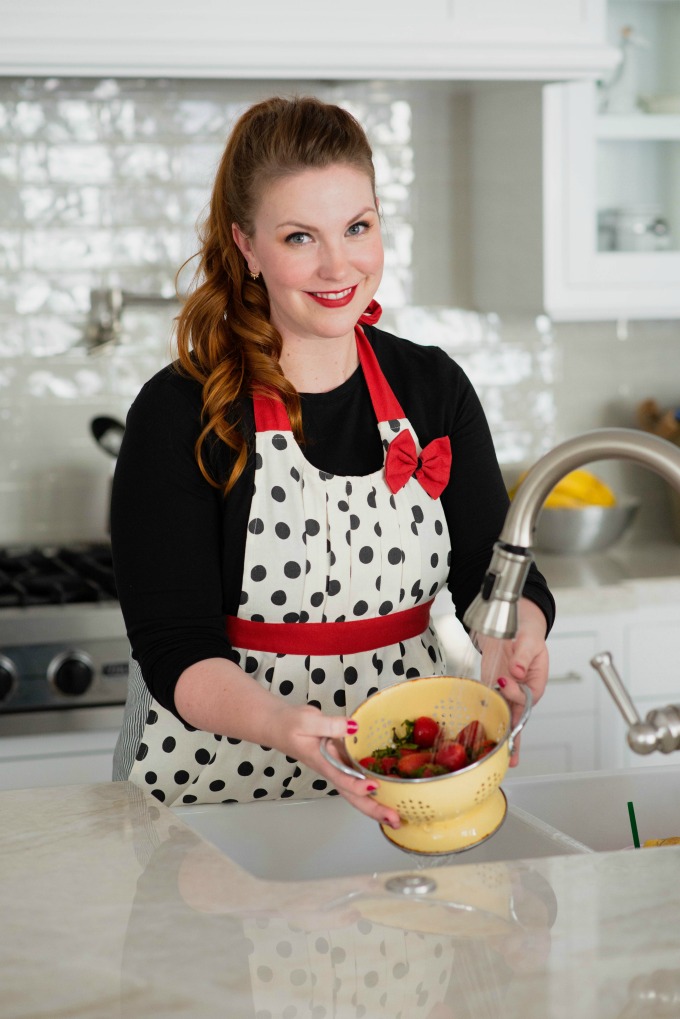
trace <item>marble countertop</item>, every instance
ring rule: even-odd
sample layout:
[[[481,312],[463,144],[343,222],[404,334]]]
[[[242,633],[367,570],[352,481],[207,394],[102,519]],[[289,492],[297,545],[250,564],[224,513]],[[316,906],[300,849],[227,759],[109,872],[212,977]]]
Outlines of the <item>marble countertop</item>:
[[[406,855],[404,870],[437,883],[426,903],[386,892],[386,874],[303,881],[266,881],[256,877],[196,834],[174,813],[129,783],[98,784],[0,793],[0,860],[0,1016],[15,1019],[34,1017],[229,1017],[233,1019],[419,1019],[496,1019],[620,1019],[680,1014],[680,847],[420,868]]]

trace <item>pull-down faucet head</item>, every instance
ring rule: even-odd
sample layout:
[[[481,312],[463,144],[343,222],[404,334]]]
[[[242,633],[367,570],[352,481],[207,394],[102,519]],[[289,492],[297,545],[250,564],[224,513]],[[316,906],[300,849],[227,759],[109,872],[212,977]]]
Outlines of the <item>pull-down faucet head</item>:
[[[668,441],[645,432],[622,428],[592,430],[565,441],[546,454],[530,469],[520,485],[510,506],[479,594],[473,601],[465,614],[464,621],[471,631],[503,639],[514,637],[517,631],[517,603],[521,595],[532,558],[531,550],[537,518],[545,500],[554,486],[571,471],[593,461],[607,459],[627,460],[647,467],[661,476],[680,493],[680,449]]]
[[[680,449],[668,441],[644,432],[619,428],[594,430],[567,440],[542,457],[529,471],[519,487],[507,515],[479,594],[470,605],[463,619],[473,635],[483,634],[502,639],[515,637],[518,626],[517,607],[532,559],[531,549],[536,521],[546,498],[558,481],[572,470],[592,461],[606,459],[623,459],[649,467],[680,493]],[[670,705],[664,709],[648,712],[645,721],[640,719],[607,651],[592,658],[591,665],[601,676],[628,726],[627,738],[630,747],[638,754],[647,754],[655,750],[665,753],[680,749],[680,705]]]

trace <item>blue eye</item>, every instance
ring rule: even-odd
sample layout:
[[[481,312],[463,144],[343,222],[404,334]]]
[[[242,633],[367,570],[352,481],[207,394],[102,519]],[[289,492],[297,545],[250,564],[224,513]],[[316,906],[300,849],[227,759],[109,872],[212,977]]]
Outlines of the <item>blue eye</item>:
[[[289,235],[285,239],[287,243],[298,246],[308,242],[310,239],[309,235],[306,233],[298,231]]]
[[[353,224],[349,227],[347,232],[352,236],[357,236],[363,233],[370,228],[370,224],[364,221],[360,221]]]

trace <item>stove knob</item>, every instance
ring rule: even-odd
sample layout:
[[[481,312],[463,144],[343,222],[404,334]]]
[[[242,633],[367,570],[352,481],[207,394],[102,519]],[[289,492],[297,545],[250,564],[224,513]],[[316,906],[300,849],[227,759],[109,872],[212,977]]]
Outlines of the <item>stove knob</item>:
[[[7,700],[12,694],[18,683],[18,674],[15,664],[8,658],[4,655],[0,654],[0,702]]]
[[[77,651],[68,651],[55,656],[48,667],[47,674],[48,681],[61,693],[67,696],[77,697],[83,695],[91,685],[95,675],[94,665],[91,658],[83,652]]]

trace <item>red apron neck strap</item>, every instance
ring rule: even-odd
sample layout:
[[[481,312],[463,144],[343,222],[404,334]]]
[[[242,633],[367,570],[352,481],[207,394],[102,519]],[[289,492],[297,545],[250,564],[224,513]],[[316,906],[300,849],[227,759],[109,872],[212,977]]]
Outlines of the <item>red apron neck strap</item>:
[[[287,411],[281,400],[273,396],[269,397],[262,394],[258,394],[253,397],[253,404],[256,432],[275,431],[292,431]]]

